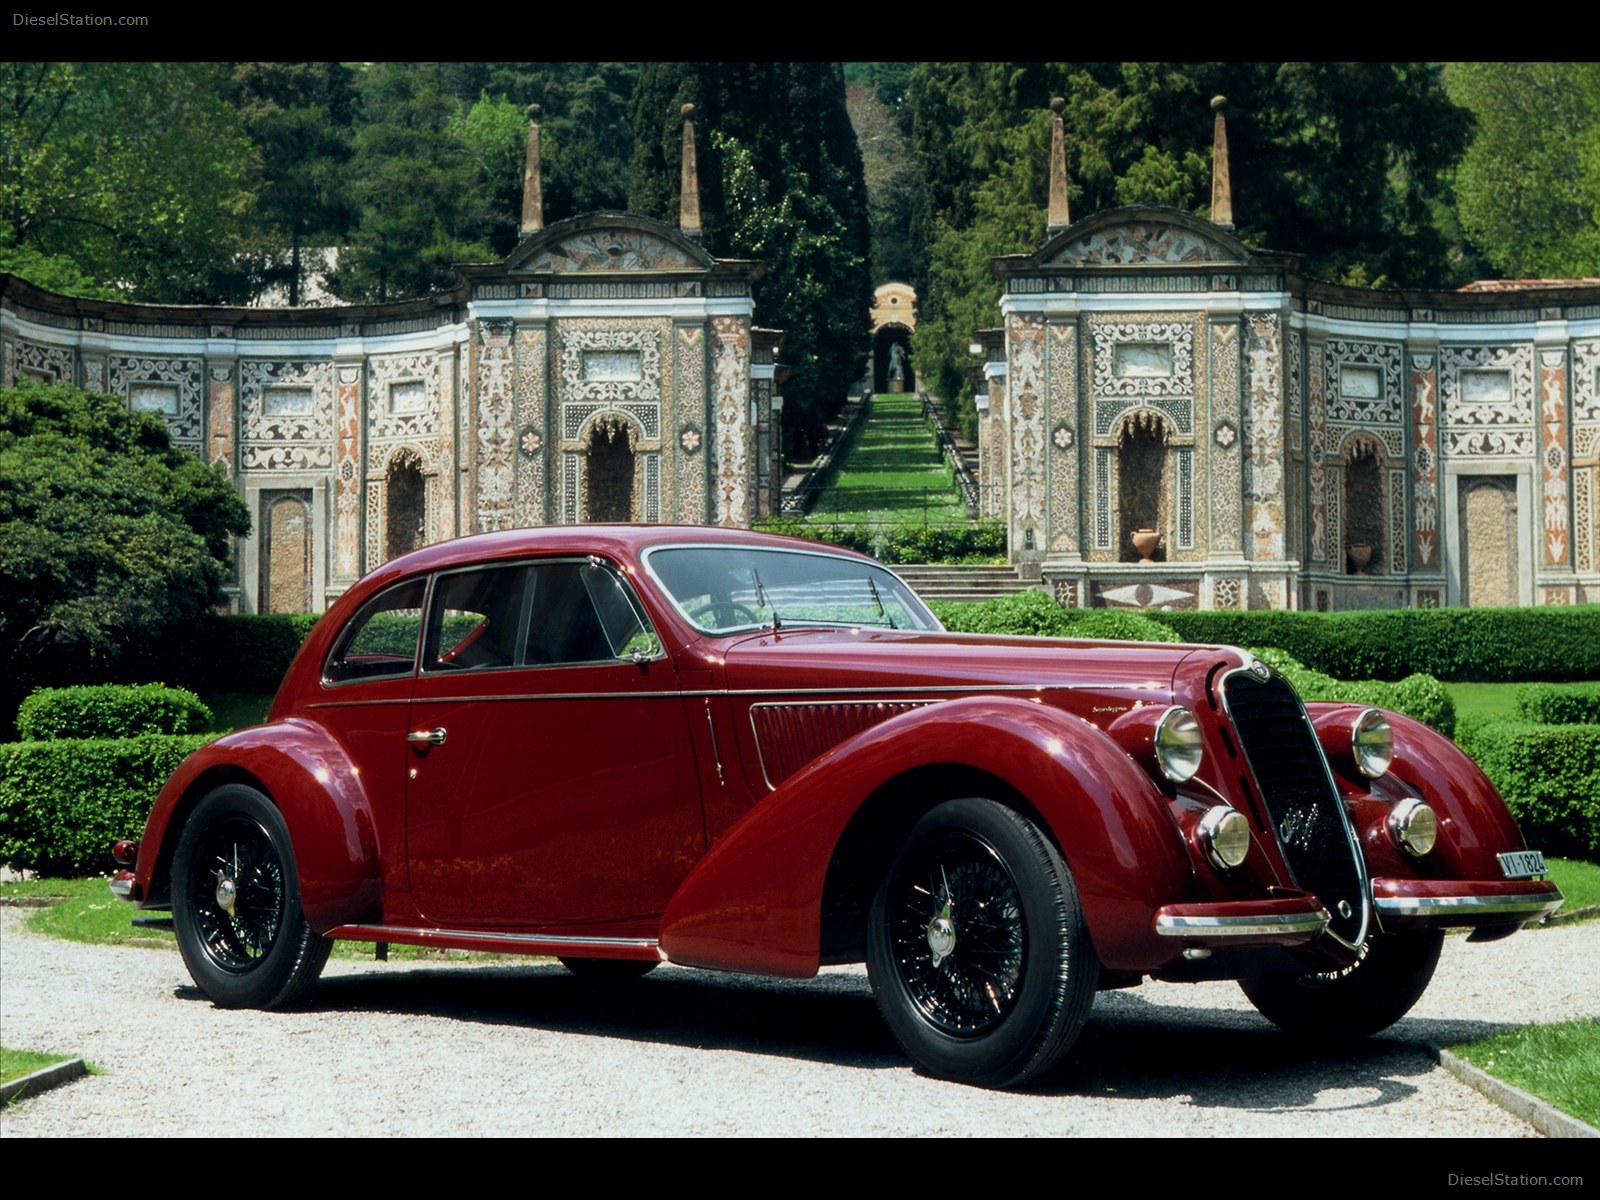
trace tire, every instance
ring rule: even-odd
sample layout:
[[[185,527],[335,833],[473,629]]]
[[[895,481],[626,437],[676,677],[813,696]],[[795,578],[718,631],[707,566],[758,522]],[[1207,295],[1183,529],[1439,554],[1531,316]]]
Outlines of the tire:
[[[622,985],[642,978],[660,965],[659,961],[618,959],[561,957],[557,960],[570,972],[581,980],[599,985]]]
[[[1099,971],[1069,868],[1056,848],[1030,819],[989,800],[972,798],[943,802],[917,821],[875,895],[867,933],[867,966],[880,1013],[916,1068],[925,1074],[980,1086],[1001,1088],[1021,1085],[1051,1070],[1071,1048],[1087,1018],[1095,994]]]
[[[313,933],[303,915],[292,847],[282,815],[262,793],[243,785],[226,785],[211,792],[200,802],[185,825],[174,856],[172,889],[174,924],[179,947],[190,976],[215,1004],[224,1008],[278,1008],[292,1003],[316,983],[333,943]]]
[[[1294,1036],[1323,1041],[1349,1040],[1369,1036],[1397,1022],[1417,1003],[1431,980],[1443,946],[1443,930],[1420,934],[1372,936],[1364,946],[1360,959],[1348,969],[1326,973],[1264,975],[1240,981],[1246,996],[1262,1015]]]

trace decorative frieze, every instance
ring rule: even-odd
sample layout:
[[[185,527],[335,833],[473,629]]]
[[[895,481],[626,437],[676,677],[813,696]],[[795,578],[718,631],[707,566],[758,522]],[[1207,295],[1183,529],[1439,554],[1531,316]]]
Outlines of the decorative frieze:
[[[332,470],[334,457],[335,391],[333,362],[326,360],[277,361],[242,359],[239,365],[242,412],[241,470],[298,471]]]
[[[1438,475],[1439,461],[1435,357],[1431,354],[1415,354],[1411,358],[1412,468],[1413,520],[1415,535],[1414,556],[1417,567],[1437,566],[1439,506]]]
[[[1245,453],[1243,484],[1253,559],[1276,560],[1284,558],[1283,456],[1284,442],[1282,371],[1282,346],[1280,320],[1276,314],[1247,314],[1245,318],[1248,403],[1245,414]]]
[[[1566,356],[1563,350],[1540,351],[1540,426],[1542,437],[1540,454],[1542,471],[1544,564],[1548,566],[1567,565],[1570,561],[1569,549],[1566,378]]]
[[[1042,317],[1034,314],[1019,314],[1008,321],[1009,399],[1012,470],[1011,509],[1013,555],[1043,549],[1047,525],[1046,420],[1043,373],[1046,330]],[[1104,500],[1097,505],[1097,542],[1100,537],[1100,523],[1109,521]],[[1104,536],[1109,545],[1109,531]]]
[[[1071,422],[1077,411],[1077,333],[1074,325],[1053,324],[1049,326],[1046,341],[1051,414],[1055,424],[1051,432],[1051,444],[1056,451],[1049,456],[1048,468],[1051,518],[1049,548],[1052,552],[1075,552],[1079,549],[1078,452]]]

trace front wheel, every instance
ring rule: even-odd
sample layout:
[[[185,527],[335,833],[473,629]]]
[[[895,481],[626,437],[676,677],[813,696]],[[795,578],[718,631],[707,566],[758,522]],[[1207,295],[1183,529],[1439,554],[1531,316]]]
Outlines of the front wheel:
[[[184,828],[174,856],[172,891],[175,931],[184,962],[196,984],[221,1008],[274,1008],[289,1004],[314,984],[326,962],[332,943],[312,932],[303,916],[291,842],[281,814],[263,794],[245,785],[226,785],[211,792],[199,803]]]
[[[1269,974],[1240,981],[1245,994],[1260,1013],[1282,1029],[1297,1036],[1330,1042],[1363,1037],[1379,1032],[1402,1018],[1420,999],[1435,972],[1445,933],[1440,930],[1421,934],[1375,935],[1363,946],[1360,958],[1348,968],[1327,973]]]
[[[882,1017],[917,1068],[930,1075],[981,1086],[1015,1087],[1049,1071],[1068,1052],[1086,1020],[1096,990],[1098,968],[1071,875],[1060,853],[1031,820],[999,804],[976,798],[950,801],[933,808],[916,823],[877,892],[869,920],[866,964]]]

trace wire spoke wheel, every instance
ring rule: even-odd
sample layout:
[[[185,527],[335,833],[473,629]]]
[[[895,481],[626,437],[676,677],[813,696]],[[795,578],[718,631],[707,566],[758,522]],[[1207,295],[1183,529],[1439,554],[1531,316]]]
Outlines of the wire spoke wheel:
[[[259,823],[241,815],[209,828],[200,842],[189,881],[196,919],[206,955],[222,970],[242,974],[254,968],[270,951],[282,927],[286,900],[284,868],[267,832]]]
[[[197,985],[220,1007],[276,1008],[294,1002],[314,984],[327,959],[332,943],[312,931],[302,910],[293,850],[284,816],[264,794],[245,785],[222,785],[202,799],[185,823],[173,859],[172,891],[174,925],[184,962]]]
[[[1024,976],[1026,932],[1017,886],[992,846],[972,834],[958,833],[927,846],[896,876],[892,939],[896,958],[909,998],[932,1025],[954,1036],[978,1036],[997,1027],[1013,1009]]]
[[[867,966],[878,1006],[886,1024],[918,1069],[930,1075],[983,1086],[1010,1088],[1048,1072],[1067,1053],[1086,1020],[1098,981],[1098,964],[1082,916],[1072,876],[1058,849],[1032,820],[1013,809],[979,797],[942,802],[921,816],[911,828],[877,890],[867,927]]]

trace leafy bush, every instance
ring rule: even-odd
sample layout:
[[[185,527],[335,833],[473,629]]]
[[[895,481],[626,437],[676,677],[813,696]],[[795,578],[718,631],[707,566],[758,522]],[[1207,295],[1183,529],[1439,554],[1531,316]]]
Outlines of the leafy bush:
[[[143,685],[105,685],[37,689],[24,700],[17,713],[17,727],[23,740],[135,737],[146,734],[184,734],[202,731],[213,717],[210,709],[191,691],[155,683]]]
[[[1005,529],[999,524],[922,525],[918,524],[877,526],[813,523],[800,518],[763,521],[758,527],[764,532],[818,541],[868,554],[890,565],[932,563],[937,564],[987,562],[1003,557],[1005,553]]]
[[[1456,726],[1454,701],[1441,683],[1430,675],[1417,674],[1397,682],[1376,680],[1344,681],[1306,667],[1284,651],[1266,647],[1251,652],[1287,678],[1304,700],[1362,704],[1396,711],[1428,725],[1447,736],[1452,736]]]
[[[1041,588],[977,603],[929,601],[931,609],[950,630],[964,632],[1119,640],[1174,642],[1180,639],[1173,631],[1141,614],[1125,609],[1065,609]]]
[[[1593,679],[1600,676],[1600,605],[1504,609],[1424,609],[1326,614],[1284,611],[1184,611],[1151,613],[1151,617],[1177,630],[1182,640],[1284,649],[1308,667],[1336,673],[1394,681],[1419,672],[1445,680],[1504,681]]]
[[[1584,683],[1562,686],[1547,684],[1531,684],[1518,689],[1517,696],[1518,713],[1528,722],[1547,724],[1600,724],[1600,683]]]
[[[210,740],[210,735],[151,735],[127,739],[80,739],[0,744],[0,862],[46,874],[66,875],[106,870],[111,843],[122,838],[138,838],[160,788],[185,757]]]
[[[1545,852],[1595,860],[1600,857],[1600,724],[1553,725],[1503,721],[1463,722],[1456,739],[1501,792],[1518,821],[1529,845]]]

